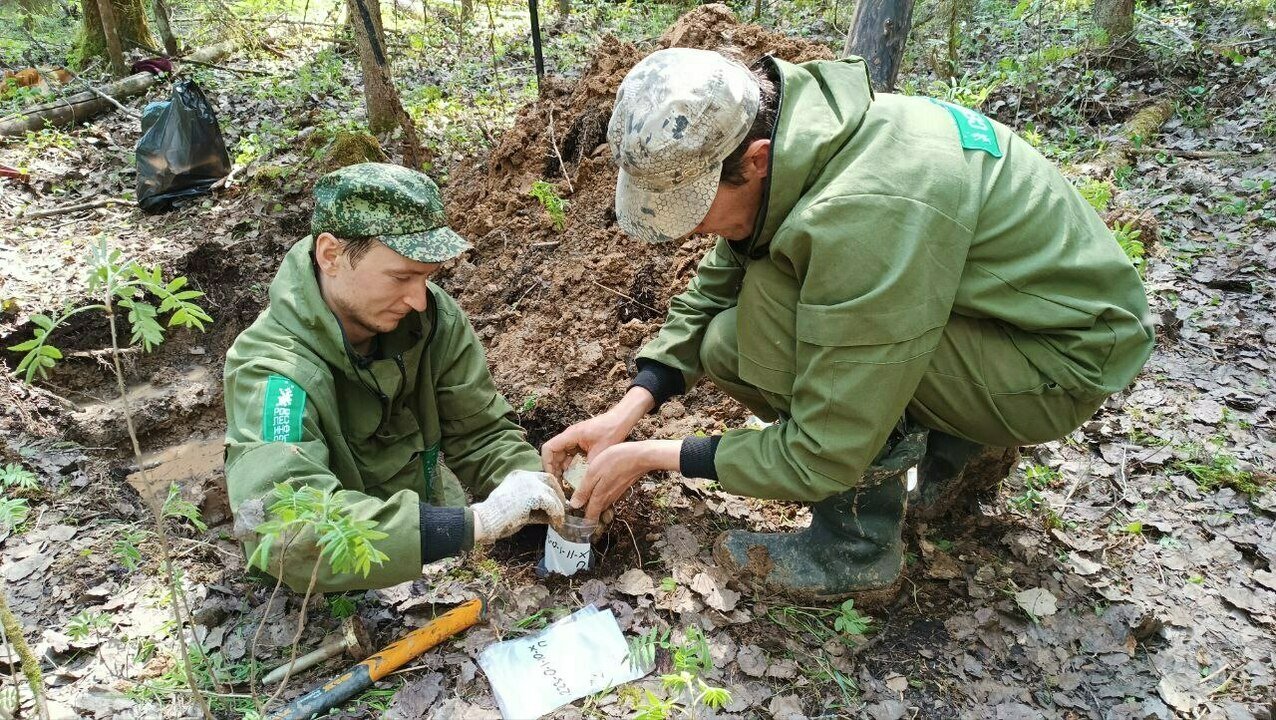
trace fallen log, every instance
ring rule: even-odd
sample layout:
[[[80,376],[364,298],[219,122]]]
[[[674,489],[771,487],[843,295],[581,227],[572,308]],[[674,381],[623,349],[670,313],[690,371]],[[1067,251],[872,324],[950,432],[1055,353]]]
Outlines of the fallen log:
[[[94,90],[82,92],[31,108],[19,114],[0,119],[0,137],[22,135],[29,131],[78,123],[113,107],[117,101],[145,92],[156,82],[156,76],[149,72],[140,72]],[[238,44],[233,41],[227,41],[197,51],[188,57],[192,62],[212,62],[224,57]]]
[[[1172,117],[1174,109],[1172,102],[1165,100],[1144,108],[1134,115],[1120,130],[1117,137],[1099,157],[1097,163],[1108,174],[1114,175],[1122,168],[1129,166],[1131,162],[1129,155],[1135,152],[1136,143],[1145,144],[1159,133],[1162,126]]]

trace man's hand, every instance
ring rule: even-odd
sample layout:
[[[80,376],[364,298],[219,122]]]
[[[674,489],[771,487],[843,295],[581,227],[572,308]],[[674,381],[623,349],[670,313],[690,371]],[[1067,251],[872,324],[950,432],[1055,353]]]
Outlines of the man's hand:
[[[616,406],[602,414],[575,424],[543,444],[541,451],[543,467],[546,472],[561,478],[572,457],[583,452],[591,462],[606,449],[624,441],[638,421],[655,403],[650,392],[640,387],[633,387]]]
[[[543,472],[519,471],[511,472],[485,500],[471,505],[474,521],[474,544],[490,542],[511,535],[530,522],[533,511],[542,511],[550,517],[550,524],[561,525],[565,516],[565,498],[556,480]]]
[[[580,487],[572,495],[570,506],[576,509],[585,508],[585,518],[597,521],[602,513],[613,505],[632,485],[635,481],[647,473],[656,470],[678,470],[682,441],[666,440],[648,440],[614,444],[591,457],[587,473]]]

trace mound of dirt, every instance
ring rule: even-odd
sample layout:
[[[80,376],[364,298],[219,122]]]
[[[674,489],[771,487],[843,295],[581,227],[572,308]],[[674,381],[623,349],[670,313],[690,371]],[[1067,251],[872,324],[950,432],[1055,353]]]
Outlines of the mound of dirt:
[[[711,241],[700,237],[679,245],[646,245],[625,237],[616,224],[613,206],[616,172],[604,137],[617,90],[625,75],[646,53],[630,44],[609,37],[600,42],[584,74],[574,83],[547,77],[539,99],[521,109],[514,124],[483,162],[455,170],[448,192],[450,223],[477,246],[470,260],[454,269],[444,284],[472,314],[471,319],[485,342],[496,381],[515,406],[525,405],[523,421],[536,442],[572,422],[606,409],[624,393],[637,349],[660,327],[670,297],[683,290]],[[739,22],[724,4],[701,6],[685,15],[657,41],[660,47],[728,48],[750,63],[766,53],[793,62],[834,57],[828,47]],[[550,181],[558,195],[569,202],[561,231],[530,191],[536,181]],[[696,422],[710,416],[722,419],[739,411],[715,393],[700,392],[690,409]],[[676,405],[665,416],[680,414]]]

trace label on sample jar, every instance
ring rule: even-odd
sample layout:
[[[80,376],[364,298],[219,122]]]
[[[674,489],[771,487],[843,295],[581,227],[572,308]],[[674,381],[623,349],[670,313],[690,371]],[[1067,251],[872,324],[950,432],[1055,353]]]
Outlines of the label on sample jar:
[[[588,541],[580,543],[567,540],[557,533],[553,527],[548,527],[546,536],[544,566],[547,571],[570,577],[579,571],[588,569],[592,563],[592,547]]]

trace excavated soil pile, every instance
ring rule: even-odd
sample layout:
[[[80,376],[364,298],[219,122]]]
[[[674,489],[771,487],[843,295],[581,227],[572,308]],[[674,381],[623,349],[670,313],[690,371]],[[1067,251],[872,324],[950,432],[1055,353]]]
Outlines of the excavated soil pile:
[[[538,100],[524,107],[485,163],[458,169],[447,192],[451,225],[474,242],[477,252],[452,272],[444,285],[461,301],[486,344],[497,383],[522,414],[535,442],[570,423],[606,409],[624,392],[637,348],[659,328],[669,298],[684,289],[710,241],[701,237],[679,245],[647,245],[625,237],[615,222],[613,203],[616,178],[605,135],[616,92],[626,72],[648,52],[609,37],[600,42],[585,73],[574,83],[547,77]],[[687,13],[658,40],[659,47],[732,48],[749,63],[767,53],[792,62],[833,57],[828,47],[739,22],[725,5],[706,5]],[[561,232],[529,190],[537,180],[549,181],[569,203]],[[684,431],[726,413],[717,394],[700,392],[689,408],[692,416],[665,431]],[[664,413],[670,420],[681,413],[676,404]]]

